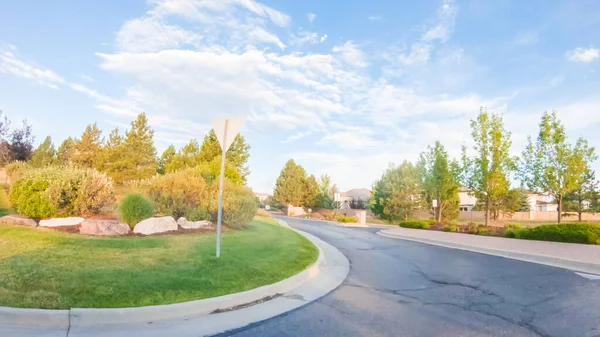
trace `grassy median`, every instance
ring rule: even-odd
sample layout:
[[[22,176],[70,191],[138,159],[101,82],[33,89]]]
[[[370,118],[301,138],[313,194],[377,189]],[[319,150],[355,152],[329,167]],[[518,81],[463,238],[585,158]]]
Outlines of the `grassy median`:
[[[208,298],[243,291],[273,283],[296,274],[316,261],[318,250],[311,242],[293,231],[280,227],[273,219],[256,217],[247,229],[238,231],[229,230],[222,234],[221,259],[215,259],[215,234],[199,234],[132,237],[97,238],[48,230],[9,226],[0,224],[0,306],[31,308],[65,309],[74,307],[87,308],[106,308],[129,307],[166,304]]]

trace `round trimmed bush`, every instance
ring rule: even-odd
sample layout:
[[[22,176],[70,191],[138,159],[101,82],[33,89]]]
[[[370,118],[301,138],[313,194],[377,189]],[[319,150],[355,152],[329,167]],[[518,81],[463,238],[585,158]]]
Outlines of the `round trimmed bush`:
[[[144,197],[143,195],[139,194],[127,194],[123,199],[119,208],[119,212],[121,220],[132,228],[138,223],[143,220],[150,218],[154,215],[154,208],[151,202]]]

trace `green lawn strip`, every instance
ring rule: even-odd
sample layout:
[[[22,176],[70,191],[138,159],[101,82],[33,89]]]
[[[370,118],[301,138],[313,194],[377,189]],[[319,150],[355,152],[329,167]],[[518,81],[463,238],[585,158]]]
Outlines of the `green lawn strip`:
[[[106,238],[87,237],[47,230],[0,225],[0,306],[31,308],[64,309],[75,307],[88,308],[105,308],[128,307],[175,303],[218,296],[247,290],[276,282],[298,273],[315,262],[319,252],[311,242],[294,232],[262,218],[254,220],[247,229],[238,231],[227,231],[222,234],[221,259],[215,259],[215,234],[200,234],[165,236]]]

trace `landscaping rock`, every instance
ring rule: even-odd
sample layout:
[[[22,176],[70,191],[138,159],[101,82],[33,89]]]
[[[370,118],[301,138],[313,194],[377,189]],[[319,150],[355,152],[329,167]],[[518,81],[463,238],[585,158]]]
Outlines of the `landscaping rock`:
[[[108,236],[125,235],[129,233],[130,227],[126,224],[121,223],[116,220],[84,220],[81,224],[80,233],[82,234],[102,236]]]
[[[161,233],[171,231],[175,231],[178,229],[178,225],[174,218],[170,216],[164,217],[155,217],[144,220],[137,224],[134,228],[133,232],[146,235],[149,235],[157,233]]]
[[[68,217],[66,218],[53,218],[44,220],[40,220],[39,225],[39,226],[44,227],[59,227],[76,226],[81,224],[84,220],[84,218],[76,217]]]
[[[0,218],[0,223],[3,223],[11,225],[19,225],[24,226],[37,227],[38,225],[36,221],[32,219],[25,216],[13,214],[11,215],[7,215],[3,217]]]
[[[198,221],[190,221],[185,218],[186,217],[182,217],[177,220],[177,224],[182,227],[180,228],[187,229],[197,229],[203,227],[208,227],[212,225],[211,221],[206,220]]]

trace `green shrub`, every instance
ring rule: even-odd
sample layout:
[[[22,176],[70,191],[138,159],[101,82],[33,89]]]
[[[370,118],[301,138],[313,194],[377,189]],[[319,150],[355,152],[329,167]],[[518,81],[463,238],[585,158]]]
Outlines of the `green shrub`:
[[[561,242],[573,243],[592,244],[598,244],[598,240],[600,239],[600,225],[596,224],[570,223],[570,224],[544,225],[528,229],[523,229],[517,232],[517,238],[531,240],[535,240]]]
[[[132,228],[138,223],[143,220],[150,218],[154,215],[154,208],[151,202],[144,197],[143,195],[139,194],[127,194],[123,199],[119,208],[119,213],[121,221],[127,224]]]
[[[508,229],[508,231],[507,229],[504,236],[508,238],[516,238],[517,234],[516,235],[517,231],[512,229]]]
[[[467,228],[468,233],[473,234],[477,234],[479,229],[479,225],[478,225],[474,223],[470,222],[468,225],[468,230]]]
[[[342,215],[337,218],[337,221],[341,223],[356,223],[356,218],[348,216]]]
[[[5,168],[7,176],[10,178],[11,183],[15,183],[20,177],[22,175],[29,170],[32,169],[31,164],[30,166],[27,162],[21,161],[15,161],[5,166]]]
[[[399,226],[405,228],[423,229],[427,229],[432,225],[436,223],[436,221],[432,220],[406,220],[408,221],[403,221],[399,223]]]
[[[446,232],[457,232],[457,226],[455,225],[448,225],[450,226],[445,226],[442,230]]]
[[[478,235],[486,236],[490,235],[490,230],[486,228],[479,228],[477,232]]]
[[[208,195],[207,186],[199,170],[194,168],[190,168],[182,171],[157,176],[139,185],[140,189],[144,190],[156,208],[156,212],[161,215],[172,216],[176,219],[183,217],[191,221],[207,220],[211,219],[208,209],[210,199]]]
[[[257,207],[255,196],[251,190],[246,186],[234,184],[230,182],[226,181],[224,186],[223,205],[223,223],[231,228],[238,229],[244,228],[249,224],[256,213]],[[217,206],[217,202],[214,202],[214,218],[216,218]]]
[[[35,219],[56,216],[69,216],[73,215],[86,216],[99,213],[101,209],[114,203],[114,190],[112,182],[105,174],[91,169],[85,169],[70,167],[55,167],[32,169],[25,172],[11,187],[10,198],[17,212]]]

